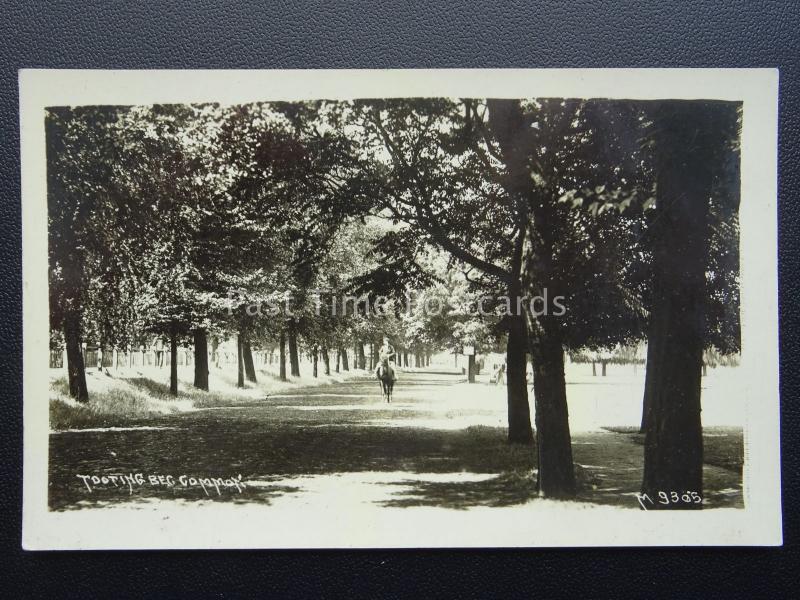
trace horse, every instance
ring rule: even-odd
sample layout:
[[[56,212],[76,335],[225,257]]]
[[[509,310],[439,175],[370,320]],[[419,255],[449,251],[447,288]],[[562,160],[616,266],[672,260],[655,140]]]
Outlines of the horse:
[[[390,366],[388,360],[383,360],[378,368],[377,377],[381,385],[383,396],[387,403],[391,403],[391,397],[395,379],[392,368]]]

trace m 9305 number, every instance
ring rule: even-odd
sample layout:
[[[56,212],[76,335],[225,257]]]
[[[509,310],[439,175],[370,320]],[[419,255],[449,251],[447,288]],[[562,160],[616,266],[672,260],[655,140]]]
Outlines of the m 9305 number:
[[[658,491],[654,499],[649,494],[643,493],[637,494],[637,499],[643,509],[647,510],[652,507],[664,507],[673,506],[678,507],[690,504],[702,504],[702,497],[700,493],[696,491],[672,491]]]

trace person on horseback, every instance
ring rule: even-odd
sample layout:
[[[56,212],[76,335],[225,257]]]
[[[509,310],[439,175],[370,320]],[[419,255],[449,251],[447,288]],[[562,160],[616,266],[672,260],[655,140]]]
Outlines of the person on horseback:
[[[383,344],[379,350],[379,357],[378,364],[375,371],[376,377],[381,378],[381,369],[386,369],[390,375],[393,382],[396,380],[396,373],[390,361],[395,355],[395,350],[389,342],[388,337],[383,337]]]

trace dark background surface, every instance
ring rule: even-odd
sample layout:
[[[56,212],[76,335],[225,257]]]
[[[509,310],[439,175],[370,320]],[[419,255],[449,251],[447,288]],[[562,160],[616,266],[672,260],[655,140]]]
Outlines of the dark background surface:
[[[299,595],[440,596],[552,596],[568,592],[584,597],[663,597],[787,597],[796,578],[797,549],[798,385],[796,338],[800,279],[797,235],[800,137],[800,8],[795,1],[627,1],[605,3],[574,0],[555,2],[386,2],[372,1],[216,2],[178,3],[142,1],[5,2],[0,2],[0,292],[0,318],[3,434],[0,438],[1,581],[4,592],[14,597],[121,597],[151,594],[162,597]],[[20,548],[22,471],[21,248],[17,69],[25,67],[64,68],[347,68],[540,67],[745,67],[781,68],[780,196],[781,362],[784,535],[784,549],[632,549],[435,551],[153,552],[25,553]]]

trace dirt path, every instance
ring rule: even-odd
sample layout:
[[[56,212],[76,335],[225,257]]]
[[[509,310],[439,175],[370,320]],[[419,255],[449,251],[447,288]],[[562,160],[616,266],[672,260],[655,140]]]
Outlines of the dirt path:
[[[288,503],[309,508],[368,505],[372,507],[438,507],[454,509],[513,506],[536,500],[534,490],[536,459],[534,449],[509,446],[505,441],[505,403],[466,393],[462,376],[439,373],[405,373],[397,385],[393,404],[382,403],[377,381],[365,379],[255,398],[221,400],[210,395],[198,410],[131,425],[125,428],[56,433],[50,435],[50,507],[57,510],[121,505],[146,506],[158,498],[182,504],[214,502],[279,506]],[[642,447],[629,434],[604,431],[575,434],[573,444],[583,501],[637,509],[635,494],[641,480]],[[740,475],[728,469],[707,466],[709,506],[736,506],[741,504]]]

